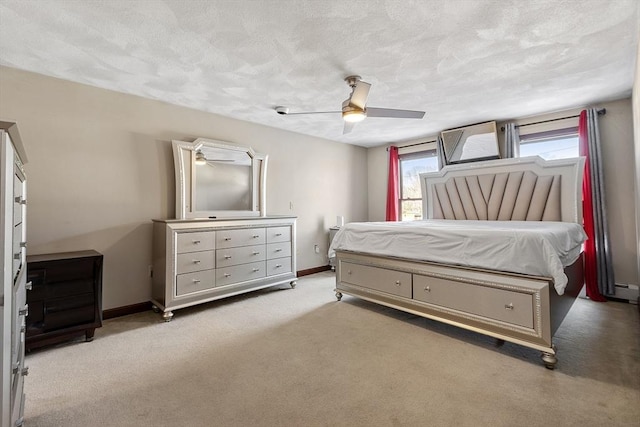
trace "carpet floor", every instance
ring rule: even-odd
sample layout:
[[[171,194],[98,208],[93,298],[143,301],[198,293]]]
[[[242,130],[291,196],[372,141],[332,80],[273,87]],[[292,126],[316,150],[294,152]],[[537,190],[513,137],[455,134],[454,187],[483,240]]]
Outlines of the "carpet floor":
[[[619,302],[598,303],[578,299],[556,335],[559,362],[555,371],[544,369],[539,352],[509,343],[499,344],[495,339],[350,297],[337,302],[333,292],[335,277],[330,271],[300,278],[297,288],[276,287],[176,311],[173,322],[166,323],[152,311],[106,320],[91,343],[74,341],[30,352],[25,360],[30,369],[25,385],[26,399],[26,426],[415,426],[640,426],[640,324],[637,306]]]

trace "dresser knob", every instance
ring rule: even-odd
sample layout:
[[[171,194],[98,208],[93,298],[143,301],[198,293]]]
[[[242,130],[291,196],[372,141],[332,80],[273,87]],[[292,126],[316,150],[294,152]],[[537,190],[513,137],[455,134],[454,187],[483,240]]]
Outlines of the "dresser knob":
[[[514,307],[513,303],[508,303],[510,304],[505,305],[505,309],[509,310],[513,310],[514,308]]]
[[[426,286],[424,289],[424,291],[429,292],[431,291],[430,286]]]
[[[18,313],[20,316],[25,315],[23,316],[28,316],[28,304],[23,307],[25,308],[20,309]]]
[[[196,260],[198,259],[194,260],[193,261],[194,264],[198,264],[201,263],[201,260]]]
[[[351,275],[352,273],[351,269],[350,271],[349,269],[347,272],[348,275]]]
[[[400,284],[402,283],[398,280],[394,283],[398,286],[402,285]]]
[[[231,274],[227,273],[225,273],[224,276],[226,278],[231,277]]]
[[[193,240],[193,244],[197,244],[196,245],[201,243],[201,241],[199,240]]]
[[[229,241],[232,239],[229,237],[224,238],[225,241]]]

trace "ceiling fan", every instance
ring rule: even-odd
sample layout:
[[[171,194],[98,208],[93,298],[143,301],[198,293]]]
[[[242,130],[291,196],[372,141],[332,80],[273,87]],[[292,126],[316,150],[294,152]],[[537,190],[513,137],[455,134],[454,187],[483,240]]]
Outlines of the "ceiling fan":
[[[371,84],[362,81],[360,76],[353,75],[345,78],[345,80],[352,90],[349,98],[343,101],[341,111],[294,112],[290,113],[288,108],[281,106],[275,107],[275,111],[279,114],[284,115],[314,114],[341,113],[344,120],[343,134],[350,133],[356,124],[368,117],[403,118],[416,119],[420,119],[424,117],[425,112],[421,111],[395,109],[371,107],[367,107],[366,103],[371,86]]]

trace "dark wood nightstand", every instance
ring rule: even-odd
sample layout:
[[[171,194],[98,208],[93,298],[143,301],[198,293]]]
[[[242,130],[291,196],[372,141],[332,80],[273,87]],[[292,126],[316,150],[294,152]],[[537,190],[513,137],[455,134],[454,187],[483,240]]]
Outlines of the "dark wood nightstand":
[[[95,329],[102,326],[102,275],[103,255],[93,250],[82,251],[27,256],[27,281],[32,283],[32,289],[27,295],[28,311],[26,337],[26,349],[30,350],[34,348],[60,342],[84,334],[87,341],[92,341]]]

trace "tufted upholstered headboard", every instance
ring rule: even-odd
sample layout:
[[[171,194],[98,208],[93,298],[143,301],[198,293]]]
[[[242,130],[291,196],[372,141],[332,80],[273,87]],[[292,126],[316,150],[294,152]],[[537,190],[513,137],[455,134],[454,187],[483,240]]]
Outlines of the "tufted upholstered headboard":
[[[425,219],[480,220],[508,220],[582,222],[582,208],[581,195],[584,158],[580,158],[546,161],[538,156],[525,158],[507,159],[453,165],[447,166],[440,171],[420,175],[423,197],[423,213]]]

